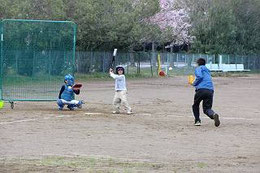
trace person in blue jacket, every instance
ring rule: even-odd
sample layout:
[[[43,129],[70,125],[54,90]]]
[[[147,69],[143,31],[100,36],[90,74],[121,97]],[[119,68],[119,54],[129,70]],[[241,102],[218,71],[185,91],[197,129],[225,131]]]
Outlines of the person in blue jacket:
[[[192,108],[195,119],[195,126],[201,126],[200,111],[199,105],[200,107],[200,102],[203,101],[203,111],[209,118],[214,120],[216,128],[220,125],[219,115],[212,110],[213,96],[214,92],[214,88],[211,76],[210,71],[205,65],[206,63],[205,59],[201,58],[200,57],[197,61],[198,66],[195,70],[195,79],[193,83],[192,84],[195,88],[194,104],[193,104]]]
[[[74,77],[71,75],[69,74],[65,76],[64,81],[65,84],[61,87],[58,98],[57,103],[59,107],[59,110],[62,110],[65,105],[67,105],[67,108],[71,110],[74,110],[74,108],[82,108],[83,101],[81,101],[75,100],[75,94],[79,95],[80,94],[80,90],[78,89],[73,89],[74,81]]]

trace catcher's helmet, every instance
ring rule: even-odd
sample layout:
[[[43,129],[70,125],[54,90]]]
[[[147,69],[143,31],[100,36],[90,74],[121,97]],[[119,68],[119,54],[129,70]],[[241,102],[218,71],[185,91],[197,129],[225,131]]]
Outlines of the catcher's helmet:
[[[124,67],[120,66],[117,66],[116,69],[116,74],[118,74],[118,71],[121,70],[122,70],[124,75],[125,69],[124,71]]]
[[[74,77],[71,75],[69,74],[64,77],[64,82],[67,82],[67,85],[72,86],[74,85]]]

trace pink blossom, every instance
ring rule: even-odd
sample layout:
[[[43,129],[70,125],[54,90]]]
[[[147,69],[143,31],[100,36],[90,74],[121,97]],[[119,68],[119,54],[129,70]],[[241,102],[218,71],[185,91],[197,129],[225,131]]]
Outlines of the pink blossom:
[[[175,0],[160,0],[160,3],[161,11],[151,18],[150,21],[151,22],[158,25],[161,29],[163,31],[170,28],[175,39],[174,38],[173,44],[181,44],[186,43],[191,41],[191,37],[188,32],[190,27],[191,27],[190,20],[190,19],[187,12],[183,9],[178,9],[174,8],[174,6]]]

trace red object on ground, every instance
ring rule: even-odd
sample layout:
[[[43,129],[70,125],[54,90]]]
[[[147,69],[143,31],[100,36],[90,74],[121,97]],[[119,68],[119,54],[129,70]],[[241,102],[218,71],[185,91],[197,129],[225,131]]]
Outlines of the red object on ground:
[[[163,76],[162,77],[166,76],[166,75],[164,71],[160,71],[159,74],[159,76]]]

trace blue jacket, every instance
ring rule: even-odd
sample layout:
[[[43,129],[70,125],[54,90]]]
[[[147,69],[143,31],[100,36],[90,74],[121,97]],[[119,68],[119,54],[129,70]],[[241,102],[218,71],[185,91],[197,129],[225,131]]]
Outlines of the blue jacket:
[[[195,86],[196,90],[201,89],[207,89],[215,91],[214,90],[213,83],[211,77],[210,70],[206,68],[205,64],[200,66],[195,69],[195,80],[192,85]]]

